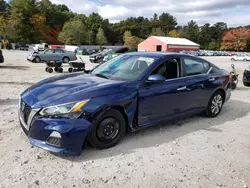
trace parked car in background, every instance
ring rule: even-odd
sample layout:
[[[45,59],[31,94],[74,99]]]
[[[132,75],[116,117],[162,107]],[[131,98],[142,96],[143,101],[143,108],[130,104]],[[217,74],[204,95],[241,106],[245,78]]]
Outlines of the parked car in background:
[[[49,45],[46,43],[42,43],[40,44],[36,44],[33,48],[34,51],[39,51],[37,52],[41,51],[44,51],[48,49],[49,49]]]
[[[4,62],[4,58],[1,48],[0,50],[0,63],[3,63]]]
[[[63,60],[64,63],[69,63],[67,62],[77,60],[76,54],[74,52],[70,52],[63,49],[49,49],[43,52],[35,52],[35,51],[30,54],[27,58],[28,61],[39,63],[43,61]]]
[[[234,61],[250,61],[250,56],[243,54],[240,54],[232,56],[231,60]]]
[[[244,70],[243,77],[243,85],[249,87],[250,87],[250,65],[248,68]]]
[[[90,58],[90,62],[95,63],[101,63],[103,61],[104,57],[108,55],[109,54],[120,53],[124,53],[129,51],[130,50],[126,47],[115,47],[111,49],[106,49],[99,53],[91,55]]]
[[[19,50],[23,50],[28,51],[29,49],[29,45],[26,44],[21,42],[19,42],[15,44],[15,49]]]
[[[99,149],[109,148],[114,146],[120,142],[128,131],[136,131],[148,126],[152,126],[175,119],[179,119],[196,114],[204,113],[209,117],[215,117],[219,115],[225,102],[229,99],[231,94],[230,83],[230,73],[219,68],[207,61],[197,57],[174,53],[142,52],[124,53],[123,54],[93,69],[89,74],[77,73],[52,77],[39,82],[23,92],[20,97],[19,108],[19,117],[22,128],[27,135],[31,144],[56,153],[80,155],[86,143],[90,142],[95,147]]]

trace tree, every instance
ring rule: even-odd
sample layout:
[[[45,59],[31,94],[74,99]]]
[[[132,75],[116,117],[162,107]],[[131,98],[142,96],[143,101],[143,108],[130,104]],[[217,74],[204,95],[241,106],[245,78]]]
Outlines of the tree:
[[[61,32],[59,35],[59,40],[63,43],[73,45],[73,44],[76,45],[76,44],[78,45],[88,42],[86,41],[87,35],[87,31],[85,25],[80,21],[82,20],[72,20],[70,21],[65,23]]]
[[[133,36],[132,35],[130,31],[125,31],[123,39],[124,41],[124,46],[131,48],[137,48],[138,45],[141,41],[142,40],[138,38]]]
[[[216,43],[217,47],[218,50],[220,48],[222,37],[223,32],[227,29],[227,24],[223,22],[218,22],[211,27],[212,37],[212,41],[213,39]]]
[[[50,28],[50,26],[46,25],[46,17],[43,16],[38,14],[34,14],[30,19],[30,23],[34,25],[34,29],[35,28],[38,35],[37,34],[37,39],[44,40],[52,44],[59,44],[58,38],[60,30],[59,28]]]
[[[163,32],[167,33],[172,30],[175,29],[176,25],[177,27],[177,19],[168,13],[162,13],[159,17],[159,22],[160,26],[163,31]]]
[[[36,41],[36,35],[35,31],[30,22],[30,18],[33,17],[31,16],[37,12],[36,5],[36,1],[34,0],[21,0],[23,1],[17,0],[12,0],[11,3],[11,23],[15,31],[17,36],[16,36],[20,41],[31,42]]]
[[[186,37],[187,38],[194,42],[198,42],[199,28],[196,22],[192,20],[189,22],[188,21],[187,32],[185,33]]]
[[[102,28],[100,27],[98,30],[96,38],[96,43],[100,45],[108,44],[106,43],[108,42],[106,38],[106,37]]]
[[[97,13],[93,13],[89,15],[86,20],[86,25],[88,31],[89,31],[88,35],[89,33],[88,40],[89,40],[89,44],[95,44],[96,40],[96,36],[99,28],[102,27],[103,18]]]
[[[171,30],[168,34],[169,38],[170,37],[180,38],[180,34],[175,30]]]
[[[5,2],[7,1],[1,0],[0,1],[0,16],[2,16],[6,18],[6,16],[7,18],[10,10],[10,7],[8,3]]]
[[[206,49],[210,49],[209,47],[213,46],[211,45],[213,44],[209,44],[213,41],[212,38],[212,33],[211,28],[209,23],[207,23],[202,26],[200,28],[199,36],[198,41],[201,46],[201,48]]]
[[[166,35],[162,30],[161,28],[153,28],[151,34],[151,36],[166,36]]]
[[[250,37],[250,29],[246,28],[237,28],[239,29],[234,29],[224,32],[222,39],[222,44],[221,49],[224,50],[234,50],[241,51],[245,50],[249,41]]]
[[[2,16],[0,16],[0,36],[3,35],[7,35],[7,32],[8,20],[6,19]]]

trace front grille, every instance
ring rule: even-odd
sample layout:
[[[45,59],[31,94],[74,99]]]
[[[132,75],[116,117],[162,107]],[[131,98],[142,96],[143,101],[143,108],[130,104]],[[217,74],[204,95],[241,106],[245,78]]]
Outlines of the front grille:
[[[28,119],[32,109],[31,108],[30,106],[26,104],[22,101],[21,102],[21,112],[23,116],[24,121],[27,125]]]
[[[54,137],[50,137],[47,139],[47,143],[53,146],[60,147],[61,143],[60,145],[60,140],[62,139]]]

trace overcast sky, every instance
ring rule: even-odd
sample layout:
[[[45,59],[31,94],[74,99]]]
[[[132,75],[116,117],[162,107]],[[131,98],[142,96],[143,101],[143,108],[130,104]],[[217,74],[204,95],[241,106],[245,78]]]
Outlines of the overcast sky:
[[[250,25],[250,0],[50,0],[54,3],[59,4],[65,4],[73,11],[78,13],[82,13],[87,15],[93,12],[98,12],[102,17],[107,18],[112,22],[116,22],[126,18],[130,16],[138,16],[151,17],[155,13],[160,14],[163,12],[167,12],[171,14],[177,18],[179,25],[183,25],[192,19],[196,20],[198,24],[211,23],[215,23],[221,21],[226,22],[230,26]]]

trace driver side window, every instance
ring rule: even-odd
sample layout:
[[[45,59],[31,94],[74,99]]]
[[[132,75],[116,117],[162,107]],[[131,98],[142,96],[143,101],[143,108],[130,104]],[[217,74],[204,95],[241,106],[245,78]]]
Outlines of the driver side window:
[[[180,77],[179,64],[180,66],[180,59],[178,58],[172,58],[170,59],[169,59],[165,61],[156,68],[151,74],[151,75],[156,74],[158,74],[166,78],[166,80],[170,79],[174,79]]]

